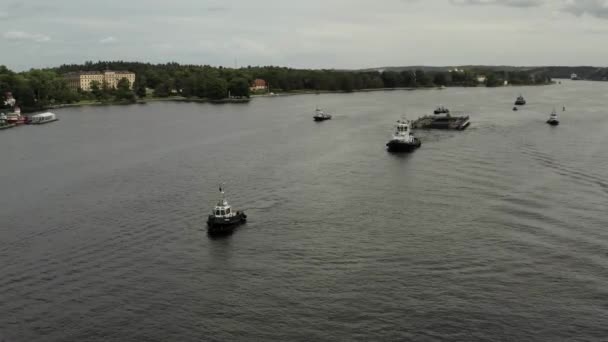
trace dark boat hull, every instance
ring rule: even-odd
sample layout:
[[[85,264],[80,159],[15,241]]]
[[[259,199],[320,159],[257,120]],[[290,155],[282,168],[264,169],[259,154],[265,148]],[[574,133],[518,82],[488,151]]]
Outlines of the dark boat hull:
[[[246,213],[240,212],[235,216],[227,219],[225,218],[217,218],[210,214],[207,221],[207,230],[208,234],[212,235],[216,235],[229,234],[238,226],[245,223],[247,218]]]
[[[559,121],[552,120],[548,120],[547,123],[548,124],[554,126],[555,126],[559,125]]]
[[[421,146],[421,144],[420,140],[416,138],[414,142],[415,143],[406,143],[401,141],[393,140],[389,141],[386,145],[388,149],[388,151],[393,152],[411,152],[413,151]]]
[[[324,121],[329,120],[332,118],[330,117],[314,117],[314,121]]]
[[[526,105],[526,102],[524,101],[517,101],[516,100],[515,105],[523,106],[521,105]]]

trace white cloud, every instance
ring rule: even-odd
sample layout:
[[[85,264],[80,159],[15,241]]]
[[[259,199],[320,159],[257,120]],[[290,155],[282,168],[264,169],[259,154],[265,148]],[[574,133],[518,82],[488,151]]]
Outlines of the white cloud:
[[[8,40],[19,41],[47,42],[51,40],[51,37],[38,33],[32,33],[21,31],[8,31],[3,34],[3,37]]]
[[[11,5],[0,8],[0,46],[18,42],[20,49],[4,49],[0,64],[26,69],[39,66],[82,62],[86,60],[129,60],[220,65],[233,65],[235,59],[242,65],[265,65],[274,64],[297,67],[328,68],[360,68],[388,65],[518,64],[522,65],[565,64],[605,65],[608,47],[603,40],[608,29],[608,0],[316,0],[296,1],[274,0],[255,1],[245,0],[180,0],[172,2],[157,0],[104,0],[80,6],[80,0],[1,0]],[[45,59],[38,58],[40,45],[44,45]],[[11,29],[31,32],[5,32]],[[42,42],[50,39],[52,35],[52,44]],[[568,41],[568,49],[564,49],[564,41]]]
[[[608,19],[608,1],[604,0],[568,0],[564,9],[564,11],[571,13],[578,16],[585,14],[596,17],[601,18]]]
[[[108,37],[103,38],[99,40],[99,43],[104,44],[111,44],[117,41],[117,39],[116,38],[112,36],[108,36]]]
[[[450,0],[453,4],[460,5],[500,5],[514,7],[534,7],[542,5],[547,1],[544,0]]]

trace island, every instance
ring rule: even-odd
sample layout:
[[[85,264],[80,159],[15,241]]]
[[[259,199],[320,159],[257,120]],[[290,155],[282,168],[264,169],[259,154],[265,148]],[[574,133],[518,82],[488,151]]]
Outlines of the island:
[[[24,113],[46,109],[70,106],[142,103],[150,101],[184,101],[220,103],[247,103],[251,96],[271,96],[277,94],[288,94],[406,89],[429,89],[459,86],[464,87],[518,85],[543,85],[553,83],[548,69],[510,69],[505,67],[422,67],[387,68],[358,70],[314,69],[298,69],[274,66],[250,66],[235,68],[215,67],[207,65],[184,65],[176,63],[153,64],[139,62],[109,61],[89,62],[82,64],[63,65],[58,67],[16,72],[10,70],[4,66],[0,66],[0,95],[11,91]]]

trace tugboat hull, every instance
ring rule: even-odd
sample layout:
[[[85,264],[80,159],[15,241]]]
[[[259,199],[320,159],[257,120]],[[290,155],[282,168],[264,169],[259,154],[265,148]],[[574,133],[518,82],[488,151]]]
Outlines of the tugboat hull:
[[[413,143],[407,143],[402,141],[394,140],[389,141],[386,145],[388,149],[388,151],[393,152],[411,152],[420,147],[421,146],[421,142],[420,140],[416,138]]]
[[[314,117],[314,121],[319,121],[317,122],[322,121],[329,120],[332,118],[330,117]]]
[[[246,214],[240,211],[236,216],[229,218],[224,218],[214,217],[213,215],[209,215],[207,222],[208,229],[207,230],[208,234],[212,235],[216,235],[229,234],[238,226],[245,223],[247,218]]]
[[[549,120],[548,119],[547,124],[554,126],[555,126],[559,125],[559,121],[553,120]]]

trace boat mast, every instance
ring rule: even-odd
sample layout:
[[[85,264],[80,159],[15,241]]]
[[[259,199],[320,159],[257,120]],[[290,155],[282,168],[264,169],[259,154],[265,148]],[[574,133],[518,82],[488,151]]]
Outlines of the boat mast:
[[[225,202],[225,200],[224,183],[220,183],[219,186],[220,195],[220,199],[219,204],[220,202],[223,206]]]

